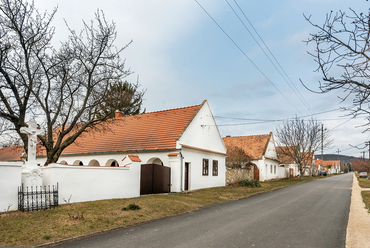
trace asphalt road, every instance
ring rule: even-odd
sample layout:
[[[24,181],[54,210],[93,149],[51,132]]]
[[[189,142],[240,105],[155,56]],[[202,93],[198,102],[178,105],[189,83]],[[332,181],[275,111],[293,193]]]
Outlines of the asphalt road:
[[[343,175],[315,180],[297,185],[250,197],[245,199],[204,207],[197,211],[144,224],[70,242],[60,244],[56,247],[159,247],[163,248],[170,247],[313,247],[337,248],[345,247],[346,232],[350,203],[352,179],[352,173]]]

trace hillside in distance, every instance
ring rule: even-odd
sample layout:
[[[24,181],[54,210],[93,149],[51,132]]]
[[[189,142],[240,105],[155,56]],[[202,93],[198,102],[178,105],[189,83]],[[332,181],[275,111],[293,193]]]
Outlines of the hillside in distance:
[[[358,157],[343,155],[339,155],[339,159],[341,162],[341,164],[346,163],[352,163],[352,161],[357,159],[361,159],[362,158]],[[324,154],[323,157],[324,161],[331,160],[338,160],[338,154]],[[321,155],[315,155],[315,159],[319,158],[320,159],[321,159]]]

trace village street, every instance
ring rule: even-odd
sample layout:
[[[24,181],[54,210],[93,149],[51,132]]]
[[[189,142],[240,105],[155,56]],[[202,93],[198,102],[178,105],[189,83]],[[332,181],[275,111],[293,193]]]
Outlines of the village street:
[[[352,180],[353,175],[351,173],[338,176],[315,180],[247,198],[242,200],[223,203],[202,208],[194,212],[164,219],[87,238],[61,244],[56,247],[337,247],[345,247],[346,232],[350,203]]]

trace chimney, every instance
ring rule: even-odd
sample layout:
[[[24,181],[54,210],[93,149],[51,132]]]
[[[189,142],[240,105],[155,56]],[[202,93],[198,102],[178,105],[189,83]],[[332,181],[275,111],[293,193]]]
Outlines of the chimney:
[[[123,117],[123,114],[118,110],[116,110],[115,113],[115,118],[118,118]]]

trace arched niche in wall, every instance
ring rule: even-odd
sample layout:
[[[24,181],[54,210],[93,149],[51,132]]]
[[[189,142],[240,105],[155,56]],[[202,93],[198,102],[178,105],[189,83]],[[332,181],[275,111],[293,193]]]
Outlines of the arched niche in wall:
[[[83,164],[84,163],[80,160],[75,160],[73,163],[73,165],[78,165],[82,166]]]
[[[163,166],[164,165],[161,159],[154,157],[150,159],[149,159],[147,163],[148,164],[153,164],[162,165]]]
[[[100,166],[99,162],[96,160],[94,159],[90,161],[88,165],[91,166]]]
[[[106,163],[105,166],[108,167],[119,167],[119,164],[117,160],[113,159],[109,159]]]

